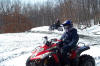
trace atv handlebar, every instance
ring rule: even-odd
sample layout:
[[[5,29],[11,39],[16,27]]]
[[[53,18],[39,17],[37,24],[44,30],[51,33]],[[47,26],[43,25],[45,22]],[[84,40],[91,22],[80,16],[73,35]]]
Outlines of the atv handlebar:
[[[50,40],[53,42],[58,41],[63,41],[55,38]]]
[[[78,46],[80,44],[84,44],[82,45],[86,46],[85,43],[81,42],[78,42]]]

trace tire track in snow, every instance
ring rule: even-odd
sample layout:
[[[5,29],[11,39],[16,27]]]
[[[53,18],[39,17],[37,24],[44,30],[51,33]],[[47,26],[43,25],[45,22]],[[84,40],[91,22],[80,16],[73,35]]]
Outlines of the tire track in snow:
[[[24,52],[14,54],[6,57],[1,57],[0,59],[0,63],[4,62],[4,61],[12,59],[22,55],[30,53],[31,52],[27,52],[23,51]]]

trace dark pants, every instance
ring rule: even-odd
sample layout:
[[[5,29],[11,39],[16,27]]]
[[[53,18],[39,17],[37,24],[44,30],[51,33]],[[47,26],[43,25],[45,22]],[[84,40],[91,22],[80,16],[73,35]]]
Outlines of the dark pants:
[[[70,64],[69,54],[71,50],[71,47],[67,46],[63,46],[61,49],[61,53],[64,60],[64,63],[69,64]]]
[[[61,48],[61,53],[64,60],[65,65],[66,64],[70,64],[70,60],[69,53],[71,53],[71,49],[72,49],[76,46],[68,46],[66,45]]]
[[[69,54],[71,50],[72,49],[68,46],[64,46],[63,48],[62,46],[61,53],[65,64],[70,64],[70,61]]]

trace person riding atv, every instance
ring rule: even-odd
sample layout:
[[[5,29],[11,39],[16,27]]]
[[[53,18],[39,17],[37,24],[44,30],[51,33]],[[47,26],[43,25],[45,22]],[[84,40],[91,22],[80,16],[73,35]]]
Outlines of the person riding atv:
[[[26,62],[26,66],[95,66],[95,61],[93,57],[87,54],[80,54],[83,52],[90,49],[90,47],[85,45],[85,44],[82,46],[78,46],[77,43],[79,39],[79,35],[77,34],[77,30],[74,28],[73,27],[72,21],[68,20],[63,24],[62,25],[64,26],[65,30],[65,32],[62,36],[60,40],[55,38],[50,40],[50,42],[47,37],[44,37],[45,41],[43,43],[44,45],[43,46],[39,46],[32,51],[32,55],[30,56],[29,57]]]
[[[67,61],[64,63],[70,64],[69,60],[67,59],[69,59],[68,56],[69,54],[67,53],[71,52],[71,49],[74,49],[77,45],[77,43],[79,39],[79,35],[77,34],[77,30],[74,28],[71,20],[67,20],[64,24],[62,24],[64,27],[65,31],[63,35],[62,35],[60,40],[62,41],[58,42],[59,46],[61,49],[62,56],[64,57],[64,61]]]
[[[58,18],[55,23],[54,21],[54,24],[50,25],[49,30],[55,30],[55,29],[59,31],[63,31],[63,29],[60,24],[60,20]]]
[[[79,46],[79,45],[70,52],[68,57],[70,58],[65,60],[70,61],[70,64],[65,63],[63,59],[64,59],[64,55],[63,57],[60,51],[58,50],[61,50],[57,47],[60,45],[54,42],[58,42],[62,40],[57,39],[53,38],[55,39],[48,40],[48,38],[47,37],[43,37],[45,38],[44,45],[36,47],[32,52],[32,53],[31,57],[30,55],[26,62],[26,66],[67,66],[65,65],[70,66],[95,66],[95,61],[93,57],[87,54],[80,54],[83,52],[90,49],[90,47],[85,45],[83,42],[84,45],[83,46]],[[78,44],[80,44],[79,42]]]
[[[55,29],[59,29],[57,28],[60,27],[60,20],[58,18],[55,23]]]

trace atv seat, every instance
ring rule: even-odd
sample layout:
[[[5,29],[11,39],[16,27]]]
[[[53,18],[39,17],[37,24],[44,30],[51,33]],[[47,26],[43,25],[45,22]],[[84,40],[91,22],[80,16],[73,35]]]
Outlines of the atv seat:
[[[69,55],[73,52],[75,52],[77,50],[78,46],[77,46],[73,48],[72,48],[70,52],[66,53]]]

